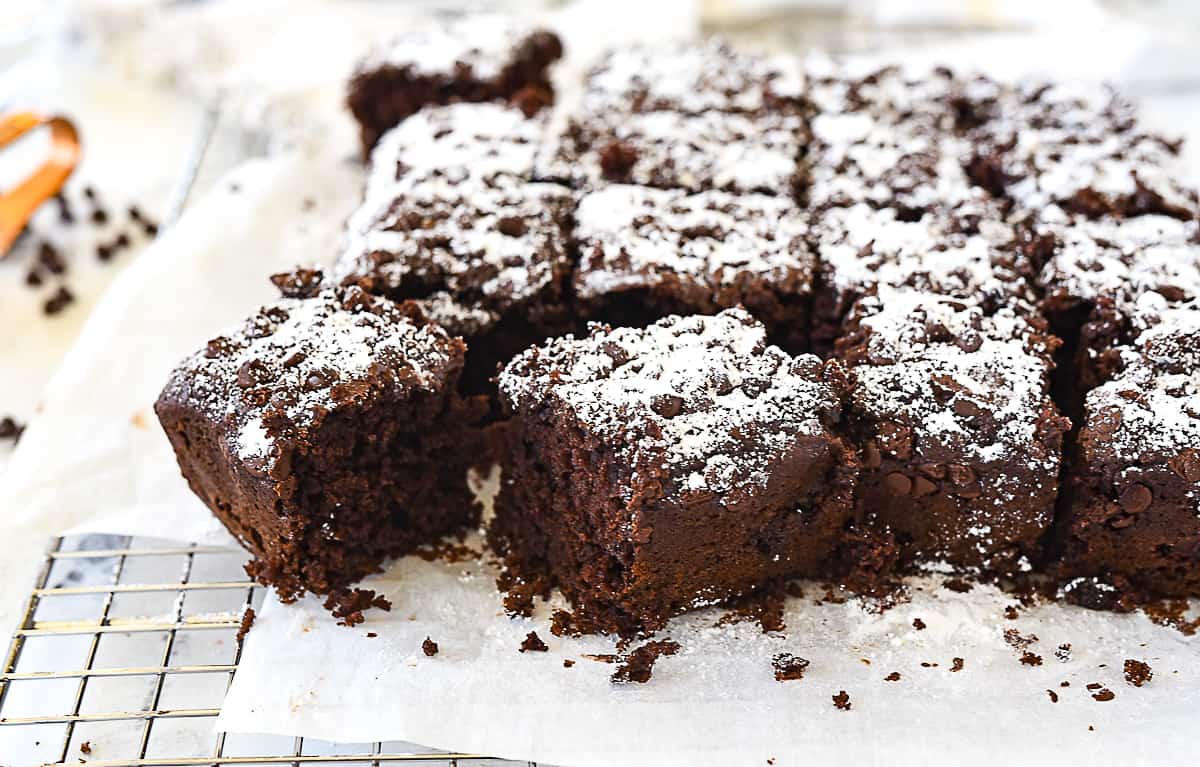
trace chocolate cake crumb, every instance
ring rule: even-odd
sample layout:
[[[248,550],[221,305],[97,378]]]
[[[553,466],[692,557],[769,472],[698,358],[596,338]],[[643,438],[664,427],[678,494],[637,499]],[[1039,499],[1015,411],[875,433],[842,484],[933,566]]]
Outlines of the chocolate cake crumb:
[[[847,711],[851,709],[852,705],[850,699],[850,697],[846,691],[842,690],[832,696],[832,700],[835,707],[840,710]]]
[[[954,657],[952,660],[952,666],[950,670],[952,672],[957,672],[963,670],[965,663],[964,659],[960,657]]]
[[[366,638],[375,638],[379,635],[375,632],[368,632],[365,634]]]
[[[255,621],[256,615],[255,608],[247,606],[244,610],[241,617],[239,628],[235,636],[235,641],[238,647],[241,647],[245,637]]]
[[[1093,691],[1101,689],[1104,686],[1100,683],[1090,683],[1086,685],[1086,690]]]
[[[521,653],[530,652],[546,652],[549,648],[534,631],[530,631],[521,644],[519,650]]]
[[[276,287],[284,298],[311,298],[319,293],[324,274],[322,270],[297,268],[292,271],[274,274],[268,278]]]
[[[1112,691],[1106,688],[1102,688],[1092,695],[1093,699],[1099,702],[1108,702],[1114,700],[1116,696]]]
[[[717,623],[718,627],[749,621],[758,622],[763,633],[782,632],[787,628],[783,618],[786,593],[782,587],[777,584],[773,584],[745,596],[735,598],[729,602],[730,611],[720,618]]]
[[[1153,675],[1151,667],[1145,662],[1133,659],[1126,659],[1124,662],[1124,678],[1130,684],[1136,687],[1141,687],[1152,679]]]
[[[432,657],[438,654],[439,648],[438,644],[432,640],[428,635],[421,645],[423,653],[428,657]]]
[[[1070,685],[1069,681],[1064,681],[1060,683],[1060,687],[1065,688],[1069,687]]]
[[[893,671],[883,678],[884,680],[890,682],[896,682],[901,680],[901,673]]]
[[[676,654],[680,648],[679,644],[671,640],[657,640],[648,642],[637,648],[626,656],[623,663],[618,667],[611,677],[612,683],[645,683],[651,678],[653,667],[660,656]]]
[[[940,664],[933,662],[921,662],[920,665],[925,668],[936,668]]]
[[[81,753],[86,754],[92,754],[92,749],[90,741],[85,741],[81,743],[79,748]]]
[[[343,589],[332,591],[324,601],[324,609],[329,610],[340,626],[352,627],[364,622],[363,611],[373,607],[388,612],[391,608],[391,602],[371,589],[354,588],[356,589]]]
[[[563,668],[570,668],[575,665],[575,661],[571,659],[563,659]]]
[[[1046,691],[1052,703],[1057,703],[1059,699],[1058,694],[1054,690],[1048,689]]]
[[[1190,609],[1188,599],[1172,599],[1170,600],[1162,600],[1143,605],[1142,610],[1153,623],[1175,629],[1185,636],[1195,635],[1200,628],[1200,616],[1189,620],[1187,616]]]
[[[1042,666],[1043,660],[1041,656],[1027,650],[1022,653],[1020,658],[1020,662],[1025,665],[1032,666]]]
[[[782,682],[802,679],[804,674],[811,662],[807,659],[788,653],[780,653],[773,656],[772,664],[776,681]]]
[[[920,618],[914,618],[912,624],[915,630],[923,630],[927,627],[924,621]]]
[[[1006,629],[1004,632],[1004,641],[1011,647],[1015,649],[1023,649],[1038,641],[1038,636],[1034,634],[1022,635],[1017,629]]]
[[[620,181],[624,179],[637,162],[637,151],[627,143],[619,141],[614,141],[607,144],[599,151],[599,162],[603,178],[610,181]]]
[[[1054,654],[1057,660],[1061,662],[1067,662],[1071,660],[1072,647],[1070,643],[1063,643],[1055,650]]]
[[[50,298],[46,300],[43,306],[44,313],[49,316],[57,315],[61,312],[75,300],[75,297],[71,291],[64,286],[60,286],[57,290]]]
[[[1010,605],[1005,607],[1004,614],[1005,618],[1011,620],[1016,620],[1019,616],[1018,610],[1015,605]]]

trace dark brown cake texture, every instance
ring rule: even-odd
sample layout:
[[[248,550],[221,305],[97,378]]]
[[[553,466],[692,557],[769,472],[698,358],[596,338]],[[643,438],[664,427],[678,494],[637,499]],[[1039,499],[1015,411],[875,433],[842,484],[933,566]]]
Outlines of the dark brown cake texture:
[[[359,64],[348,86],[347,105],[359,124],[364,153],[370,150],[384,133],[425,106],[458,102],[477,102],[512,99],[531,110],[553,99],[549,67],[563,55],[560,39],[549,30],[532,30],[503,17],[474,15],[452,22],[412,28],[376,48]]]
[[[473,434],[455,388],[463,363],[463,344],[423,318],[418,309],[369,295],[358,288],[319,290],[319,271],[279,278],[288,297],[268,306],[182,363],[172,374],[155,407],[190,487],[255,556],[246,570],[262,583],[273,585],[284,601],[308,592],[333,593],[376,570],[385,559],[467,527],[479,514],[465,483]]]
[[[765,328],[742,309],[730,309],[713,316],[668,317],[643,329],[594,326],[586,338],[563,337],[523,353],[500,376],[501,398],[514,414],[491,534],[493,543],[522,578],[548,578],[599,629],[626,634],[660,627],[674,614],[748,592],[778,577],[828,575],[843,531],[852,520],[854,482],[858,467],[852,450],[837,435],[845,384],[839,366],[808,355],[793,357],[766,343]]]
[[[335,268],[335,281],[343,285],[355,285],[395,300],[415,299],[428,317],[452,334],[466,338],[467,358],[463,387],[472,394],[488,391],[500,364],[528,346],[573,326],[567,303],[568,278],[571,266],[566,237],[574,205],[572,192],[560,186],[534,183],[491,186],[470,179],[451,185],[430,179],[376,186],[348,224],[348,243]]]
[[[862,450],[863,468],[858,497],[867,527],[891,531],[900,545],[903,563],[1005,576],[1030,570],[1038,558],[1042,538],[1054,518],[1063,435],[1070,428],[1049,397],[1051,357],[1057,343],[1029,306],[1024,312],[1005,307],[992,313],[962,300],[909,292],[884,292],[861,300],[848,319],[846,335],[838,342],[837,354],[849,367],[852,384],[848,420],[850,440]]]
[[[800,209],[789,199],[759,195],[736,196],[719,192],[690,194],[677,190],[661,190],[615,184],[582,197],[576,213],[575,238],[581,258],[574,279],[574,293],[583,316],[614,325],[643,325],[670,314],[711,313],[741,305],[767,326],[770,339],[792,352],[807,351],[809,310],[815,261],[807,240],[807,223]]]
[[[1165,306],[1153,310],[1146,308],[1138,320],[1145,328],[1131,345],[1119,349],[1123,367],[1112,379],[1087,394],[1084,420],[1058,533],[1065,574],[1081,579],[1066,588],[1115,591],[1131,586],[1138,596],[1183,597],[1200,595],[1200,305]]]

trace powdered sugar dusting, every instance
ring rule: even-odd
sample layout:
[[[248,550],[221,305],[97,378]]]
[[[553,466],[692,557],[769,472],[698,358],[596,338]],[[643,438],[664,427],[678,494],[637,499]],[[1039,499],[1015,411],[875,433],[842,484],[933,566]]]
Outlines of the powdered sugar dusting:
[[[518,410],[530,410],[551,399],[565,404],[583,426],[613,446],[634,471],[647,469],[666,472],[677,493],[728,492],[766,485],[772,464],[792,448],[798,437],[826,434],[828,420],[839,408],[838,390],[821,379],[821,362],[807,354],[794,358],[765,342],[765,328],[742,309],[731,309],[714,316],[669,317],[644,329],[594,327],[590,336],[579,339],[569,336],[528,351],[516,358],[500,376],[501,394]]]
[[[814,260],[805,238],[808,229],[798,208],[787,199],[760,195],[736,196],[714,191],[690,196],[680,191],[613,185],[582,197],[576,215],[576,234],[582,258],[576,281],[577,293],[585,299],[633,287],[651,286],[665,279],[680,279],[717,293],[724,287],[760,278],[797,296],[810,292]]]
[[[508,16],[485,14],[468,14],[452,21],[425,24],[408,29],[375,48],[359,66],[360,71],[387,66],[409,69],[414,76],[451,74],[460,66],[469,67],[475,78],[488,79],[497,77],[529,29]]]
[[[445,333],[433,326],[416,324],[385,299],[373,299],[352,288],[344,296],[328,290],[313,298],[286,298],[264,308],[236,329],[209,342],[207,349],[192,356],[176,369],[162,396],[184,401],[213,421],[225,423],[234,456],[268,466],[278,457],[274,440],[284,434],[302,439],[330,413],[351,403],[360,403],[384,386],[435,390],[444,385],[445,371],[456,355]]]

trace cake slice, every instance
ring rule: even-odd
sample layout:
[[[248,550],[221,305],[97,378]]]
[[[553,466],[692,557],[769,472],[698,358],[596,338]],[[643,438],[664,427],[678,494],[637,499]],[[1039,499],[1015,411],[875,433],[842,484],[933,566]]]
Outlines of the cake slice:
[[[812,348],[818,354],[830,354],[851,308],[861,298],[879,290],[915,292],[949,296],[993,310],[1017,300],[1034,301],[1030,279],[1035,267],[1020,250],[1009,245],[1014,233],[994,208],[946,210],[924,213],[918,220],[906,220],[894,207],[877,208],[861,203],[848,207],[832,208],[814,219],[812,239],[819,267],[812,325]]]
[[[979,304],[939,296],[883,290],[858,302],[847,321],[847,332],[837,343],[837,355],[850,369],[851,389],[847,418],[850,437],[862,450],[863,468],[858,499],[866,528],[891,533],[899,544],[902,564],[1005,576],[1032,569],[1054,516],[1063,434],[1071,428],[1049,397],[1049,378],[1057,339],[1047,334],[1044,321],[1019,303],[987,313]]]
[[[808,355],[793,357],[766,342],[765,328],[742,309],[731,309],[712,316],[668,317],[642,329],[593,326],[587,338],[564,337],[526,351],[507,366],[499,378],[501,397],[513,414],[491,536],[511,571],[527,581],[543,579],[560,587],[586,623],[605,631],[625,633],[659,628],[674,614],[748,592],[777,578],[830,575],[841,539],[853,516],[853,490],[858,467],[852,450],[837,436],[845,385],[839,366]]]
[[[574,280],[574,293],[583,316],[615,325],[644,325],[671,314],[714,313],[740,304],[766,325],[770,338],[791,352],[806,351],[815,258],[806,239],[809,228],[799,208],[790,199],[760,195],[736,196],[720,192],[690,194],[677,190],[661,190],[614,184],[583,197],[577,209],[575,236],[580,257]]]
[[[357,286],[395,300],[416,299],[427,316],[467,342],[465,389],[473,394],[486,391],[500,364],[528,346],[569,329],[571,318],[566,301],[571,263],[567,245],[567,233],[573,207],[573,194],[566,188],[551,184],[519,183],[492,186],[472,179],[449,185],[438,180],[403,180],[388,186],[375,186],[348,225],[348,243],[333,271],[336,283]]]
[[[1080,601],[1095,607],[1112,606],[1096,596],[1128,594],[1139,597],[1200,597],[1200,304],[1172,306],[1161,300],[1155,309],[1144,302],[1138,321],[1144,328],[1132,343],[1120,349],[1123,370],[1087,395],[1084,420],[1072,464],[1063,515],[1057,529],[1064,575],[1078,579],[1066,588],[1085,596]]]
[[[286,294],[178,365],[154,406],[191,489],[254,555],[247,572],[289,601],[307,592],[328,593],[342,589],[376,570],[387,559],[465,529],[479,517],[466,480],[474,433],[469,424],[472,416],[457,397],[456,384],[463,365],[463,343],[425,320],[415,308],[373,296],[356,287],[341,290],[319,289],[319,272],[279,277]]]
[[[548,67],[563,55],[560,38],[546,30],[532,30],[500,16],[474,15],[448,23],[423,25],[407,30],[378,46],[358,65],[348,85],[347,105],[358,122],[365,155],[384,133],[425,106],[458,102],[474,102],[515,99],[531,112],[553,99]]]

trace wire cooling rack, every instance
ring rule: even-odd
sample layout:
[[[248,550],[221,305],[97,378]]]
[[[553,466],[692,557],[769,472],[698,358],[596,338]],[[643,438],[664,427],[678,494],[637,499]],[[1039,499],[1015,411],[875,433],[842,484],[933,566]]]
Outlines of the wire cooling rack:
[[[514,765],[477,755],[436,751],[402,743],[337,744],[301,738],[214,733],[213,724],[242,655],[237,636],[245,609],[260,607],[265,589],[246,578],[242,568],[247,556],[240,548],[176,544],[143,538],[92,535],[55,538],[45,557],[8,650],[0,680],[0,765],[63,764],[168,766],[266,764],[331,764]]]

